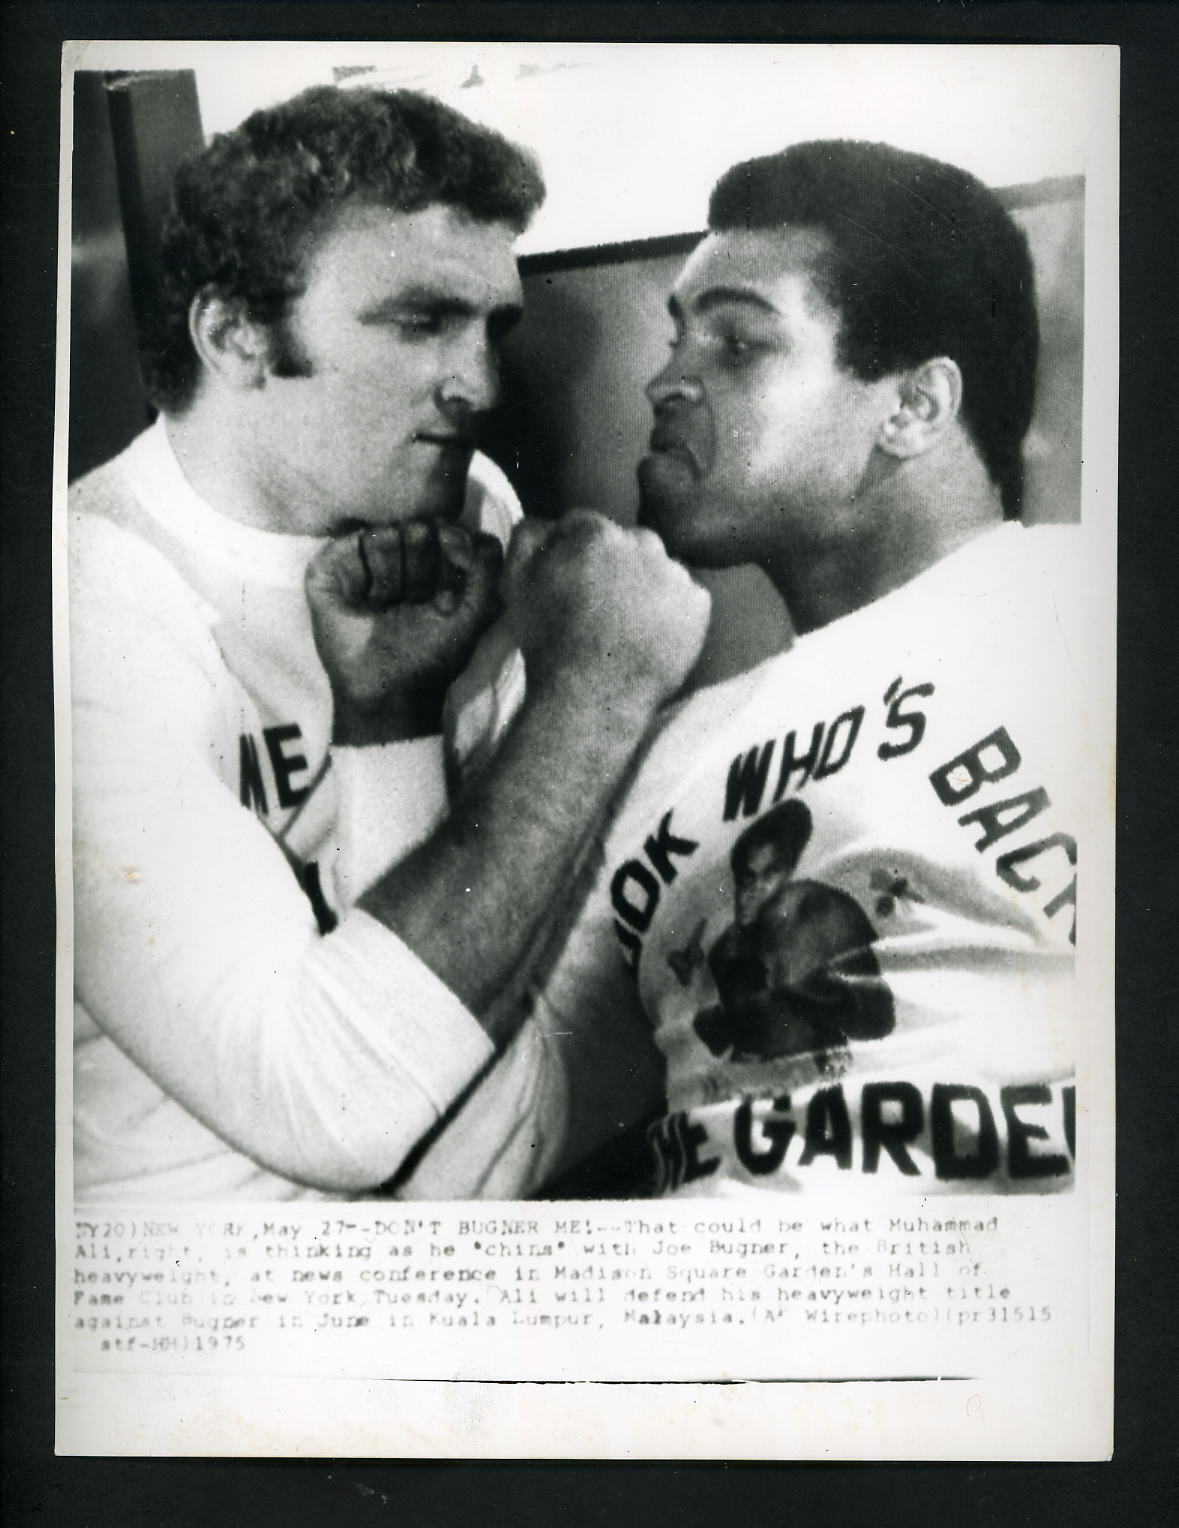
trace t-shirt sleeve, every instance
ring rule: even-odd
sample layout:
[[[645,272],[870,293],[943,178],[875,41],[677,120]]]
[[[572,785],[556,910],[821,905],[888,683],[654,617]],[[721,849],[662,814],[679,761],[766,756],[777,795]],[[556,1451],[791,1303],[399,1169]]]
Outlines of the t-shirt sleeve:
[[[227,1142],[277,1174],[332,1191],[363,1191],[387,1179],[490,1059],[494,1049],[476,1020],[394,934],[360,910],[353,910],[325,937],[279,846],[224,782],[225,751],[236,746],[239,694],[186,588],[160,555],[115,527],[92,521],[72,531],[71,625],[75,979],[78,998],[102,1030],[164,1091]]]
[[[334,792],[336,854],[328,856],[333,882],[333,906],[343,914],[390,868],[433,834],[445,815],[448,803],[442,734],[424,739],[366,747],[333,747],[328,781]]]

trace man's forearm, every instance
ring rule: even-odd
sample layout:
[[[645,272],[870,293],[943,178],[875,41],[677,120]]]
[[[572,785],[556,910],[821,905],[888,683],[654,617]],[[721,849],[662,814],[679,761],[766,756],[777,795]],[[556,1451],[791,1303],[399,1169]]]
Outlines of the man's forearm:
[[[503,1040],[511,1023],[512,1003],[495,1004],[523,962],[547,914],[567,890],[584,837],[615,791],[661,702],[684,684],[708,630],[708,597],[668,555],[653,532],[625,530],[591,511],[573,511],[554,523],[526,522],[516,529],[499,588],[506,626],[528,666],[530,693],[489,770],[459,798],[433,838],[388,872],[357,905],[392,930],[479,1020],[492,1040]],[[355,668],[358,616],[333,597],[330,578],[324,586],[309,576],[308,593],[328,674]],[[396,648],[388,632],[379,645],[384,652]],[[333,693],[350,688],[333,679]]]
[[[608,707],[594,706],[575,688],[529,696],[490,772],[454,802],[450,815],[432,838],[384,876],[359,902],[362,908],[394,931],[477,1016],[483,1018],[523,957],[543,917],[562,893],[586,829],[606,806],[656,711],[654,698],[614,697]],[[492,1039],[501,1040],[507,1019],[489,1016],[484,1020]]]

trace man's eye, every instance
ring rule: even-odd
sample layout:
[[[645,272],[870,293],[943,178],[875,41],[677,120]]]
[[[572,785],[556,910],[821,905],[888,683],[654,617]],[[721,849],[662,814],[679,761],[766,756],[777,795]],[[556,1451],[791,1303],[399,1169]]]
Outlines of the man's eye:
[[[701,337],[701,343],[718,357],[721,363],[727,365],[735,365],[742,364],[751,358],[758,348],[757,343],[747,337],[735,334],[718,333]],[[668,341],[668,349],[674,353],[680,350],[686,344],[686,334],[677,334]]]
[[[395,321],[398,329],[409,338],[432,336],[440,332],[441,322],[439,315],[428,312],[411,312],[398,315]]]
[[[752,342],[740,336],[732,334],[721,334],[718,338],[719,347],[724,358],[729,361],[734,362],[746,359],[754,349]]]

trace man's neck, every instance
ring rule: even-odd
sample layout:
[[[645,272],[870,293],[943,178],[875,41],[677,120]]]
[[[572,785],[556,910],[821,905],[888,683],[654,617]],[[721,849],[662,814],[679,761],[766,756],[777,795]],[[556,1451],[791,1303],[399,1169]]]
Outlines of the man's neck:
[[[844,534],[802,549],[793,547],[762,562],[786,604],[798,635],[824,626],[871,603],[907,583],[1004,519],[999,492],[973,454],[966,462],[956,461],[953,471],[936,475],[930,471],[895,477],[857,505],[855,513],[847,515]]]
[[[184,475],[195,492],[217,512],[244,525],[272,532],[288,532],[267,488],[268,480],[260,458],[258,433],[251,425],[248,410],[225,409],[213,398],[198,398],[183,413],[165,415],[164,423],[169,442]]]

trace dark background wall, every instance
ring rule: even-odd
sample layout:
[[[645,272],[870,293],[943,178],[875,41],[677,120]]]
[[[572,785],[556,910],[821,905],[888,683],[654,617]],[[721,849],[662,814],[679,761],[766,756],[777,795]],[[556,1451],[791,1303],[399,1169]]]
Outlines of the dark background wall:
[[[115,454],[150,420],[140,374],[135,317],[149,310],[156,288],[158,233],[170,201],[173,176],[179,162],[204,144],[194,73],[186,70],[120,73],[79,72],[75,75],[72,204],[69,476],[71,480]]]
[[[75,133],[72,190],[69,476],[74,478],[110,456],[143,427],[148,413],[138,371],[136,336],[107,92],[101,74],[78,74],[75,84]]]

